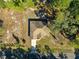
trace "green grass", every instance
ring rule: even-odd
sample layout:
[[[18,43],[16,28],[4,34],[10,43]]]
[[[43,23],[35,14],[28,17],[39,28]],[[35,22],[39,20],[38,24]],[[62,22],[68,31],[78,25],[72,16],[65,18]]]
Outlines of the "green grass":
[[[46,52],[48,50],[45,49],[45,45],[47,45],[50,49],[52,53],[57,51],[57,47],[56,49],[53,43],[51,38],[46,36],[47,37],[42,38],[41,40],[37,42],[37,46],[39,46],[39,50],[42,52]]]
[[[23,45],[17,44],[12,44],[14,45],[8,44],[9,45],[2,43],[0,43],[0,50],[2,48],[11,47],[13,49],[21,48],[26,51],[28,51],[28,48],[26,47],[21,46]]]
[[[8,2],[6,2],[6,8],[9,8],[16,11],[20,12],[24,11],[25,7],[26,8],[34,7],[34,5],[32,1],[33,0],[28,0],[25,2],[23,2],[18,5],[20,6],[15,6],[13,2],[12,1]]]
[[[50,49],[52,53],[61,51],[64,52],[72,52],[72,50],[73,52],[72,47],[74,47],[72,43],[69,43],[64,46],[61,46],[58,42],[57,45],[53,44],[53,42],[54,40],[50,38],[52,37],[46,37],[37,42],[37,47],[39,44],[39,48],[41,52],[46,52],[45,45],[49,46]],[[58,47],[58,45],[59,45],[59,46]]]
[[[28,1],[23,4],[25,8],[26,7],[29,8],[30,7],[34,7],[34,2],[33,4],[32,0],[26,0]]]
[[[4,31],[4,29],[0,27],[0,35],[3,35]]]

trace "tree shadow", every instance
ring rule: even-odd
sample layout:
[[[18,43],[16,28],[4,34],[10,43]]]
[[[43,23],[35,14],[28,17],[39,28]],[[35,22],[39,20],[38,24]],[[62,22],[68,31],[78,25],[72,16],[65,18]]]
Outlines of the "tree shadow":
[[[75,55],[75,59],[79,59],[79,49],[77,48],[76,48],[74,53]]]
[[[45,48],[47,52],[47,59],[57,59],[52,52],[48,45],[45,45]]]
[[[13,34],[12,35],[14,39],[15,39],[17,43],[20,43],[19,38]]]

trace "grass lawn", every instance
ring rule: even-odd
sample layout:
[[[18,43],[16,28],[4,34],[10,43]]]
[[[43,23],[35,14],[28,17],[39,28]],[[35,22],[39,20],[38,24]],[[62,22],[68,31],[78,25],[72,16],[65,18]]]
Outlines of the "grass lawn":
[[[25,2],[23,2],[18,5],[20,6],[15,6],[13,2],[12,1],[8,2],[6,2],[6,7],[16,11],[20,12],[24,11],[24,9],[32,7],[34,7],[34,5],[32,1],[33,0],[28,0]]]
[[[37,42],[37,47],[38,45],[41,52],[46,52],[45,45],[47,45],[50,49],[52,53],[55,52],[63,51],[64,52],[73,52],[72,47],[72,45],[68,44],[66,46],[62,46],[58,43],[54,44],[53,42],[54,40],[49,37],[46,37]]]

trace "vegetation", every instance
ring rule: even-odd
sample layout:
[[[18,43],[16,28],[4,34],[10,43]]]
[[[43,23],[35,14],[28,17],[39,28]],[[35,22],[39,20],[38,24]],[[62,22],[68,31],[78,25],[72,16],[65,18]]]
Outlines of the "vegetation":
[[[13,9],[18,11],[22,11],[27,8],[32,7],[34,7],[34,4],[37,8],[36,13],[37,16],[43,18],[47,18],[49,20],[50,24],[48,26],[52,32],[54,32],[58,34],[59,33],[60,33],[65,37],[69,39],[74,46],[74,47],[78,47],[79,48],[78,44],[79,45],[78,41],[79,43],[79,0],[13,0],[5,2],[4,0],[0,0],[0,8],[8,8]],[[0,29],[1,34],[3,32],[1,28]],[[45,42],[50,43],[50,42],[45,40]],[[42,44],[44,41],[41,42],[41,43]],[[45,43],[44,43],[45,45],[47,44]],[[51,45],[52,47],[52,44]]]
[[[25,11],[23,10],[29,7],[34,7],[32,0],[13,0],[7,1],[5,2],[4,0],[0,0],[0,8],[8,8],[18,11]]]
[[[49,27],[51,31],[57,33],[61,33],[64,37],[68,38],[72,43],[73,41],[72,45],[73,43],[74,47],[77,47],[79,44],[76,42],[79,42],[79,40],[77,39],[79,36],[78,37],[79,31],[79,1],[77,0],[34,0],[35,4],[36,8],[37,6],[37,11],[36,12],[38,17],[45,18],[47,18],[48,19],[50,23],[48,27]]]
[[[1,28],[0,26],[0,35],[2,36],[4,32],[4,28]]]
[[[0,0],[0,8],[5,8],[6,7],[5,2],[4,0]]]
[[[38,8],[38,10],[42,9],[46,10],[42,12],[45,12],[41,15],[44,15],[44,17],[49,19],[49,20],[53,22],[50,22],[51,27],[49,26],[52,32],[54,29],[57,33],[58,30],[58,32],[62,32],[66,34],[65,35],[69,38],[72,39],[76,39],[74,38],[70,38],[70,37],[74,36],[73,37],[75,36],[76,37],[77,32],[78,34],[79,26],[78,21],[79,23],[79,21],[77,17],[78,17],[79,13],[79,1],[77,0],[67,0],[69,1],[63,0],[49,0],[49,3],[48,0],[45,2],[41,1],[43,2],[38,1],[40,2],[40,6],[36,5]]]

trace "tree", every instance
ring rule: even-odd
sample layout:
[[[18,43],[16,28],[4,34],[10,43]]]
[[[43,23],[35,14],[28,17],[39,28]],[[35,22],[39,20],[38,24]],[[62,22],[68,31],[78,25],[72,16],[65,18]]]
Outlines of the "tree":
[[[79,1],[77,0],[49,0],[51,1],[45,0],[41,1],[37,0],[39,1],[35,0],[37,1],[37,5],[36,5],[38,9],[38,11],[37,9],[38,13],[38,14],[42,15],[37,17],[41,17],[46,18],[50,21],[50,23],[49,27],[51,31],[60,32],[58,33],[62,32],[66,34],[65,35],[69,38],[69,37],[73,37],[76,36],[77,32],[78,34],[79,28],[79,16],[78,18],[79,14]],[[41,9],[43,11],[39,12]],[[76,38],[71,38],[74,39]]]
[[[12,0],[15,6],[20,6],[24,4],[24,3],[28,1],[25,0]]]
[[[20,6],[20,0],[13,0],[14,5],[16,6]]]
[[[68,9],[70,12],[72,16],[74,16],[79,15],[79,0],[73,0],[70,4],[69,8]]]

